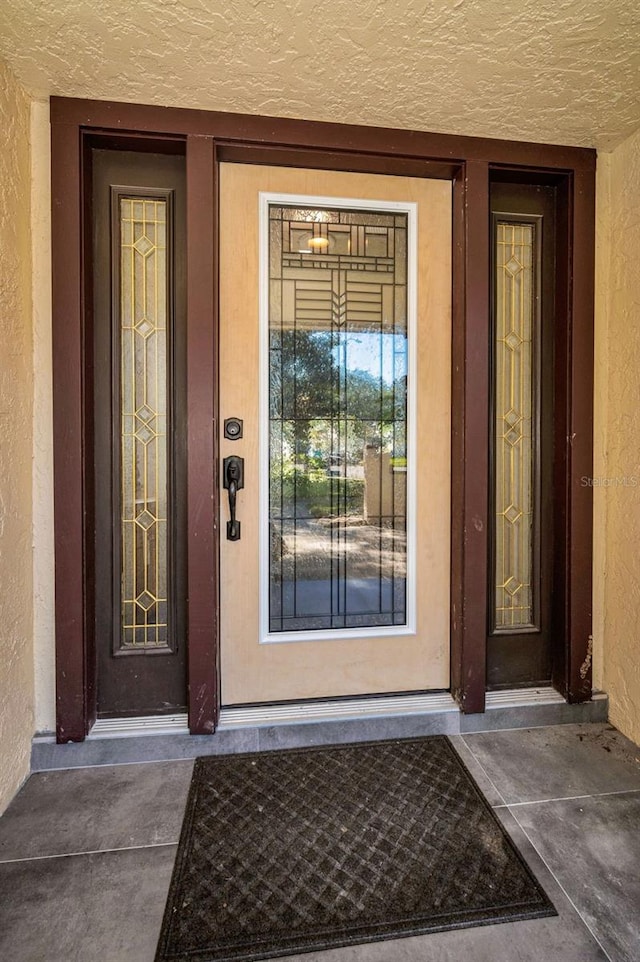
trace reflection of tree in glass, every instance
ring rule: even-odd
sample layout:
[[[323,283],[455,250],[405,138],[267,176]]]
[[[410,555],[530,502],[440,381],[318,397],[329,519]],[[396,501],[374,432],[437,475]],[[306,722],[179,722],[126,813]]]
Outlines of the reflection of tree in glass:
[[[271,416],[283,420],[283,442],[302,466],[312,447],[316,457],[326,462],[340,458],[348,463],[360,463],[365,443],[388,447],[394,436],[393,420],[403,421],[405,416],[405,378],[398,378],[394,386],[366,370],[350,370],[347,365],[337,362],[342,352],[336,350],[338,335],[329,331],[296,330],[272,331],[270,376]]]
[[[272,335],[272,349],[276,348],[280,355],[276,363],[272,359],[272,391],[274,391],[274,378],[279,381],[277,392],[280,396],[281,416],[284,420],[306,420],[331,417],[334,411],[334,363],[331,351],[331,333],[322,331],[286,330]]]

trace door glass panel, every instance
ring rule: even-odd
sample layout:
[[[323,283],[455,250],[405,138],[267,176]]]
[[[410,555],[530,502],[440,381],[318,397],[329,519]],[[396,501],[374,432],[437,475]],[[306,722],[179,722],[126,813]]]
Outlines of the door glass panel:
[[[168,582],[167,357],[167,315],[168,293],[167,255],[167,201],[136,196],[119,198],[120,230],[120,409],[121,431],[121,610],[122,617],[120,650],[168,647]]]
[[[409,400],[407,390],[410,361],[408,310],[408,211],[304,204],[293,206],[278,202],[268,204],[268,263],[262,272],[268,285],[268,630],[272,633],[358,629],[381,629],[408,624],[407,558],[407,488]]]
[[[534,564],[534,397],[533,393],[534,347],[534,256],[535,224],[497,221],[496,225],[495,248],[495,461],[495,577],[494,628],[499,629],[528,627],[534,624],[533,574]]]

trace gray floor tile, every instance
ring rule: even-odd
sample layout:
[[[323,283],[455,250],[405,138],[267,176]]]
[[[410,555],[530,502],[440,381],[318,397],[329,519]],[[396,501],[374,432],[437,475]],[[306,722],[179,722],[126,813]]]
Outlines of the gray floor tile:
[[[493,806],[504,805],[504,800],[501,795],[484,770],[481,765],[467,746],[462,736],[456,735],[448,736],[453,746],[487,800]]]
[[[587,930],[564,925],[562,921],[552,919],[510,923],[497,926],[479,927],[385,942],[371,943],[323,952],[281,958],[273,962],[465,962],[561,962],[608,962],[607,956],[589,936]]]
[[[560,798],[614,791],[640,790],[640,750],[612,727],[604,724],[587,724],[463,735],[465,742],[507,803]]]
[[[152,962],[155,951],[175,854],[174,845],[159,848],[8,863],[0,865],[0,958],[17,962]]]
[[[458,962],[464,958],[472,962],[633,962],[640,960],[640,889],[637,867],[640,862],[640,750],[607,724],[573,725],[453,735],[454,746],[523,852],[558,909],[559,917],[475,928],[288,957],[281,962]],[[189,761],[45,772],[32,777],[0,821],[0,958],[21,962],[152,962],[175,853],[173,842],[178,836],[192,768]],[[188,758],[192,755],[258,749],[258,732],[254,729],[219,732],[220,738],[165,740],[112,739],[75,746],[51,746],[43,765],[64,768],[82,764],[86,757],[99,764],[132,760],[142,752],[144,758]],[[326,724],[260,730],[260,747],[273,748],[326,742]],[[385,720],[370,719],[355,733],[353,725],[335,724],[333,741],[429,734],[420,726],[401,731]],[[39,854],[112,849],[160,842],[160,846],[48,859],[33,858]],[[565,894],[503,802],[513,803],[515,813],[570,897]],[[565,799],[530,804],[534,799]]]
[[[640,794],[632,793],[566,801],[517,806],[515,815],[594,931],[614,962],[639,962],[640,951]]]
[[[31,777],[0,820],[0,861],[33,857],[177,842],[194,762],[180,761],[37,773]]]
[[[366,944],[323,952],[281,958],[276,962],[460,962],[464,960],[471,962],[607,962],[607,956],[582,921],[509,812],[504,809],[500,811],[500,817],[555,905],[560,915],[554,917],[470,928],[418,937]]]

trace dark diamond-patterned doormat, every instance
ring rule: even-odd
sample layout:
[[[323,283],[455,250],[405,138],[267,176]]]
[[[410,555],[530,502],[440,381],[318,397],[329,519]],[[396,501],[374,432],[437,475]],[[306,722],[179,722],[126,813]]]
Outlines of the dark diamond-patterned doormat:
[[[357,943],[557,914],[445,736],[199,758],[196,762],[155,962],[245,962]]]

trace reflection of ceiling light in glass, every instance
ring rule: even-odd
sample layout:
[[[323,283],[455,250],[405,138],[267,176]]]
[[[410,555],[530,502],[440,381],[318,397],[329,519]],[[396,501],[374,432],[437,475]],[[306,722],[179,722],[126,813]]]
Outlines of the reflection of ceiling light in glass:
[[[310,250],[315,252],[316,251],[326,250],[329,245],[329,241],[327,237],[321,236],[315,236],[308,239],[307,243]]]

